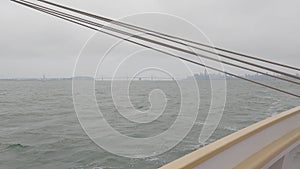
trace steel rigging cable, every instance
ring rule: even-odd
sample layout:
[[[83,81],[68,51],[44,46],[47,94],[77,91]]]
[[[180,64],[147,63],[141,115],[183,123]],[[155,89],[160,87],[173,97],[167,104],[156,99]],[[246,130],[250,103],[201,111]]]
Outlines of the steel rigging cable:
[[[237,65],[229,62],[223,61],[197,53],[181,48],[164,43],[154,40],[136,35],[117,29],[100,24],[91,21],[76,17],[77,18],[85,21],[82,22],[87,22],[90,24],[115,32],[125,35],[129,36],[145,41],[172,49],[200,57],[218,62],[219,62],[232,66],[262,74],[279,79],[291,82],[292,83],[299,84],[299,82],[295,82],[284,78],[272,75],[269,74],[264,72],[240,66]],[[287,73],[277,70],[259,65],[249,62],[234,58],[228,56],[222,55],[223,57],[227,58],[243,63],[253,66],[270,71],[284,75],[293,78],[300,80],[300,77]],[[46,7],[29,2],[27,1],[21,0],[19,1],[33,5],[58,12],[61,12]],[[76,16],[70,15],[68,15],[74,17]]]
[[[18,1],[14,0],[10,0],[12,1],[26,6],[37,10],[51,15],[68,21],[74,23],[88,28],[93,30],[98,31],[117,38],[122,39],[129,42],[157,51],[185,61],[201,66],[220,72],[221,72],[234,77],[250,82],[269,88],[280,92],[294,96],[300,98],[300,95],[294,94],[290,92],[285,91],[271,86],[258,82],[248,79],[232,73],[228,72],[209,66],[190,60],[168,52],[166,52],[162,50],[139,43],[111,33],[103,31],[104,30],[97,29],[91,26],[81,23],[82,21],[75,17],[71,17],[67,14],[60,12],[54,12],[50,10],[25,3]]]
[[[44,0],[36,0],[53,6],[54,6],[74,12],[97,19],[113,24],[127,28],[147,34],[153,36],[157,37],[174,42],[180,44],[207,52],[221,56],[227,56],[215,52],[211,52],[211,51],[184,43],[170,39],[169,38],[171,38],[202,46],[213,49],[232,54],[247,58],[252,59],[271,64],[291,69],[295,70],[300,71],[300,68],[295,67],[288,65],[272,61],[244,54],[226,49],[212,46],[205,44],[189,40],[183,38],[170,35],[162,33],[148,29],[140,27],[122,22],[111,19],[82,11],[51,2]]]

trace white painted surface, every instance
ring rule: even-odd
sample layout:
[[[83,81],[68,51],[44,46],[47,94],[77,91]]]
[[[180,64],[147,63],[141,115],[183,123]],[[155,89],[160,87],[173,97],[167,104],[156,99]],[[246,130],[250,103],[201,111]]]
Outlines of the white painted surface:
[[[210,159],[204,162],[200,165],[195,168],[197,169],[231,169],[257,152],[274,141],[282,137],[293,130],[300,127],[300,114],[298,114],[280,122],[260,132],[241,142],[222,152]],[[297,149],[290,152],[288,157],[284,155],[285,157],[283,163],[283,167],[288,167],[284,169],[300,169],[300,152],[298,146]],[[280,159],[274,161],[269,167],[270,167]]]
[[[291,158],[291,152],[296,151],[297,147],[298,147],[298,153],[300,153],[300,148],[299,150],[300,144],[300,140],[282,152],[272,160],[263,167],[262,169],[278,169],[276,168],[283,169],[289,169],[288,166],[292,161]],[[295,169],[300,169],[300,164],[299,167]],[[300,157],[299,155],[298,159],[299,158]],[[300,162],[300,159],[297,160],[299,160]]]

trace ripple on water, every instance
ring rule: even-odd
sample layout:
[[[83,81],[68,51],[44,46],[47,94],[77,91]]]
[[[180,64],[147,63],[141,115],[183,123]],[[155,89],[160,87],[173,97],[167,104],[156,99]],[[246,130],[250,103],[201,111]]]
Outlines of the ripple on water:
[[[55,168],[90,169],[94,168],[113,169],[125,168],[144,169],[156,168],[196,149],[203,145],[197,143],[201,128],[205,121],[210,104],[209,88],[206,90],[205,85],[200,85],[202,93],[201,98],[201,104],[199,108],[199,118],[195,123],[196,129],[193,134],[189,134],[185,140],[175,148],[160,156],[141,159],[132,159],[120,157],[106,152],[91,141],[84,132],[79,123],[72,102],[71,81],[51,81],[43,83],[36,81],[9,81],[11,82],[0,82],[0,169],[15,168],[51,169]],[[228,85],[227,101],[222,120],[218,128],[204,145],[207,144],[267,117],[276,112],[281,112],[290,108],[300,105],[300,101],[282,94],[261,88],[255,85],[233,80],[235,81],[228,81]],[[143,110],[149,108],[148,94],[144,91],[151,91],[155,88],[162,88],[168,98],[168,104],[164,113],[169,118],[160,118],[145,128],[140,128],[135,132],[136,125],[126,125],[118,121],[110,93],[110,83],[101,82],[96,85],[98,104],[102,106],[102,111],[105,111],[110,117],[115,126],[125,133],[140,134],[156,134],[166,130],[171,124],[167,123],[166,120],[175,119],[178,114],[177,110],[180,105],[180,95],[176,91],[176,86],[168,84],[173,82],[144,82],[136,83],[133,88],[130,88],[130,92],[133,92],[130,99],[138,109]],[[281,89],[298,90],[282,84]],[[93,120],[91,117],[91,124],[94,124]],[[195,103],[190,99],[191,104]],[[119,140],[111,142],[119,142]]]

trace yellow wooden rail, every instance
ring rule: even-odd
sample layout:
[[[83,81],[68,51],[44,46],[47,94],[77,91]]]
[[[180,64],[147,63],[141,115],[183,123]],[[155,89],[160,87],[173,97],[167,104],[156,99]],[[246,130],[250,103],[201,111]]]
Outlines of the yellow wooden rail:
[[[176,160],[160,168],[161,169],[190,169],[195,167],[199,165],[207,160],[224,151],[236,144],[241,142],[254,135],[271,126],[287,119],[300,113],[300,106],[298,107],[297,107],[277,115],[266,119],[236,132],[217,141],[199,149]]]
[[[268,162],[275,158],[278,154],[282,152],[289,147],[295,143],[299,140],[300,140],[300,128],[298,128],[296,129],[277,140],[270,144],[241,163],[236,167],[233,169],[246,169],[244,168],[251,169],[259,169],[266,165]]]

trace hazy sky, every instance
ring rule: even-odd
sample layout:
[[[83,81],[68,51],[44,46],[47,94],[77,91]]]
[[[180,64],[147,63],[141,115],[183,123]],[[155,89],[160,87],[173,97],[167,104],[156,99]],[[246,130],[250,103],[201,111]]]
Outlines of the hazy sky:
[[[225,0],[187,0],[183,1],[175,0],[125,0],[121,1],[111,0],[107,1],[99,0],[54,0],[56,2],[101,15],[116,19],[139,13],[155,12],[175,15],[185,19],[193,24],[203,31],[215,45],[242,52],[252,54],[269,59],[299,67],[300,61],[300,52],[299,48],[300,44],[300,21],[299,0]],[[60,20],[20,6],[7,0],[0,0],[0,78],[17,77],[39,77],[45,74],[52,77],[72,76],[75,62],[79,52],[82,47],[88,39],[95,32],[85,28]],[[153,22],[146,17],[145,20],[149,25]],[[181,29],[182,35],[189,34],[183,29]],[[167,65],[174,68],[176,75],[176,66]],[[158,57],[155,61],[159,61]]]

